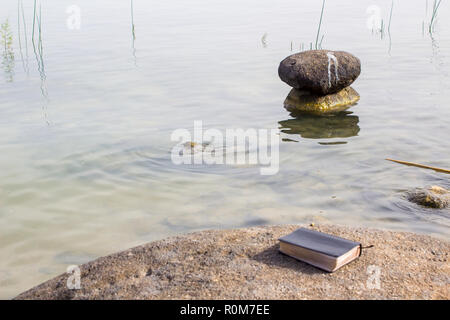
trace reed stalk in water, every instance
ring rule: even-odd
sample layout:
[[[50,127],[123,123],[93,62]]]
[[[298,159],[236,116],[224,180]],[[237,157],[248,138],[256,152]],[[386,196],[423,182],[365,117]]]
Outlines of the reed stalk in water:
[[[26,22],[23,5],[23,1],[22,0],[18,0],[18,32],[18,37],[19,47],[22,63],[24,70],[27,74],[29,74],[28,53],[28,48],[27,33]],[[21,25],[23,25],[24,33],[26,60],[24,60],[22,49],[21,32]]]
[[[411,162],[404,161],[391,159],[387,158],[386,160],[402,164],[410,166],[413,166],[426,169],[430,169],[435,171],[443,173],[450,174],[450,170],[434,167],[429,166],[415,163]]]
[[[34,47],[35,45],[34,37],[35,33],[35,28],[36,12],[36,0],[34,0],[33,18],[32,33],[32,41]]]
[[[315,47],[316,51],[318,48],[318,41],[321,27],[323,15],[324,10],[325,0],[323,0],[323,2],[321,12],[320,19],[317,32],[316,36]]]
[[[132,42],[132,52],[134,63],[134,64],[137,68],[136,46],[135,48],[136,35],[135,32],[134,15],[134,11],[133,0],[130,0],[131,18],[131,24]]]
[[[441,3],[441,0],[437,1],[438,0],[434,0],[432,14],[429,26],[429,33],[431,34],[433,31],[433,27],[436,19],[437,13],[438,10]]]
[[[3,67],[7,82],[13,82],[14,70],[15,64],[13,46],[12,48],[13,40],[13,35],[11,31],[8,19],[0,25],[0,29],[1,47],[3,47],[3,51],[1,55],[2,61],[2,67]]]
[[[394,2],[392,0],[391,6],[389,19],[388,28],[388,32],[390,32],[391,23],[392,19],[392,15]]]
[[[389,44],[389,51],[388,49],[389,56],[391,51],[392,45],[391,28],[392,15],[393,11],[394,1],[392,0],[391,5],[389,20],[388,27]]]

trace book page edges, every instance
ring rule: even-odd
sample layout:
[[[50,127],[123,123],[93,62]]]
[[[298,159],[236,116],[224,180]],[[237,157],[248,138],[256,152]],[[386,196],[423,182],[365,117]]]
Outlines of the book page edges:
[[[297,260],[307,263],[327,272],[333,272],[335,271],[359,257],[360,253],[360,245],[355,246],[355,247],[339,257],[335,257],[327,255],[323,253],[299,246],[294,245],[287,242],[280,242],[280,247],[279,251]],[[302,250],[306,254],[310,257],[300,257],[296,256],[294,250],[291,248],[297,248]],[[322,264],[319,261],[315,261],[314,256],[322,260],[326,263]]]

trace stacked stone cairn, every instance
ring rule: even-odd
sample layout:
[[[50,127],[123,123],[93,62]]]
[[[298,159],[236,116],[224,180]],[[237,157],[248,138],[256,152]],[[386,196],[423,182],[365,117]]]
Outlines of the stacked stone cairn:
[[[317,50],[310,50],[291,55],[284,59],[280,64],[278,71],[280,79],[293,88],[285,100],[284,105],[287,110],[294,112],[302,112],[316,114],[331,114],[343,111],[356,104],[359,99],[359,94],[350,86],[360,74],[361,68],[360,60],[351,54],[343,51]]]

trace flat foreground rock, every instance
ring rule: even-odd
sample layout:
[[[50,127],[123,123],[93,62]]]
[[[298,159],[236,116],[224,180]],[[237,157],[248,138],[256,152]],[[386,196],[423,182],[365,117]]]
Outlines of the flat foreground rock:
[[[64,274],[19,295],[16,299],[418,299],[450,299],[450,266],[448,260],[450,243],[424,235],[328,225],[317,226],[313,229],[361,242],[365,245],[374,244],[375,248],[365,249],[361,257],[333,273],[327,273],[279,253],[277,239],[301,226],[288,225],[230,230],[204,231],[157,241],[101,258],[81,266],[81,290],[69,290],[66,285],[69,275]]]

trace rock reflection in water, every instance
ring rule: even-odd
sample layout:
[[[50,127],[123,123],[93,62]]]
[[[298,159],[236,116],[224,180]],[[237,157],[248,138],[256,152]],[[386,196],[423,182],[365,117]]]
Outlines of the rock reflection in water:
[[[351,115],[348,113],[339,113],[332,116],[320,116],[305,114],[300,115],[296,114],[290,114],[296,118],[294,119],[285,120],[279,122],[281,133],[292,135],[297,134],[303,138],[310,139],[346,138],[358,135],[360,128],[358,125],[359,121],[359,117],[355,115]]]

